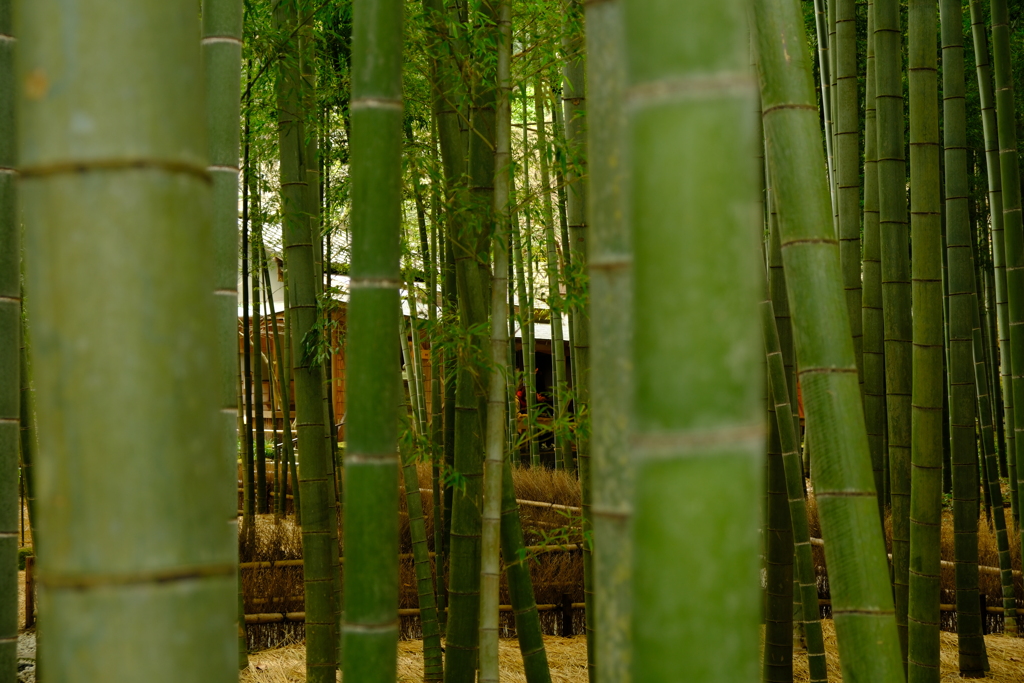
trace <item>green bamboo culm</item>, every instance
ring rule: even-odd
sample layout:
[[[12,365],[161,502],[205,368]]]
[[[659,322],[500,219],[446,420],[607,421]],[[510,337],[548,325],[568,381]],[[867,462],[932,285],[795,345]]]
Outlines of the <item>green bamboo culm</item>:
[[[885,381],[881,255],[879,224],[875,72],[874,31],[874,2],[869,2],[867,15],[864,138],[863,283],[862,307],[864,411],[876,491],[878,498],[880,523],[884,523],[884,511],[887,506],[885,435],[886,408],[885,399]]]
[[[862,283],[861,270],[861,229],[859,125],[856,18],[855,0],[833,0],[829,4],[835,6],[835,43],[833,52],[836,66],[835,116],[836,198],[841,265],[843,273],[843,282],[858,373],[863,383]]]
[[[204,0],[202,6],[202,28],[201,51],[205,81],[206,123],[208,134],[208,171],[212,180],[212,227],[214,244],[215,280],[213,291],[216,313],[221,376],[218,409],[222,432],[222,442],[219,451],[231,468],[235,469],[237,442],[237,335],[238,207],[239,137],[243,8],[242,0]],[[238,627],[238,657],[240,670],[248,665],[245,625],[240,613]],[[227,521],[236,538],[238,533],[238,518],[233,509]],[[234,481],[226,493],[233,506],[236,496]]]
[[[585,75],[587,60],[584,41],[584,3],[580,0],[570,0],[565,6],[562,48],[564,54],[562,99],[565,131],[567,222],[569,242],[562,248],[572,255],[569,272],[570,292],[574,300],[571,319],[574,404],[576,455],[581,486],[582,528],[585,539],[592,536],[591,502],[592,492],[589,409],[590,399],[590,327],[587,274],[589,220],[586,177],[588,173],[587,118]],[[585,542],[583,552],[585,619],[589,681],[595,682],[595,620],[593,562],[593,547]]]
[[[844,681],[893,681],[901,679],[901,665],[882,530],[878,522],[875,492],[852,345],[843,298],[838,245],[829,222],[829,195],[808,49],[803,38],[802,11],[798,0],[759,0],[754,3],[768,162],[775,195],[800,378],[808,428],[814,439],[814,484],[832,589],[832,608],[838,640],[841,644]]]
[[[314,269],[314,252],[309,220],[304,208],[305,178],[303,171],[303,127],[300,119],[301,83],[294,33],[298,19],[294,0],[277,0],[273,7],[274,28],[285,36],[292,36],[282,49],[285,53],[279,62],[276,86],[283,240],[287,264],[287,313],[290,329],[290,359],[295,395],[299,466],[297,483],[300,494],[304,566],[303,572],[306,619],[306,676],[310,683],[334,682],[338,662],[338,642],[335,585],[339,552],[330,530],[337,528],[337,512],[332,462],[324,442],[324,412],[322,398],[322,373],[306,340],[315,327],[318,310],[316,298],[317,278]],[[388,348],[392,349],[396,332],[389,337]],[[397,399],[389,404],[391,411],[396,410]],[[390,449],[394,450],[396,442],[392,439]]]
[[[899,3],[895,0],[874,0],[874,30],[879,227],[880,233],[886,404],[892,529],[892,563],[896,620],[903,660],[906,662],[909,565],[911,406],[912,361],[911,280],[906,192],[906,170],[904,138],[904,106]]]
[[[971,0],[971,34],[974,41],[975,71],[978,82],[978,97],[981,108],[981,123],[985,141],[985,168],[988,184],[989,234],[992,246],[992,287],[994,294],[990,306],[994,307],[995,329],[992,337],[997,338],[997,349],[1010,349],[1010,314],[1007,308],[1007,275],[1004,232],[1002,228],[1002,181],[999,166],[999,136],[995,120],[995,96],[992,90],[992,70],[988,52],[988,32],[982,0]],[[1010,367],[1010,353],[998,352],[993,345],[992,357],[999,357],[999,379],[992,381],[993,395],[1002,399],[1002,437],[996,442],[1003,455],[1015,453],[1014,424],[1014,398]],[[993,410],[998,413],[998,401],[993,401]],[[1010,465],[1013,459],[1008,457],[1006,465]]]
[[[830,195],[831,200],[835,203],[834,164],[834,158],[833,117],[834,111],[831,94],[832,90],[830,74],[833,70],[830,68],[831,60],[830,42],[824,5],[826,0],[813,0],[813,9],[815,17],[815,33],[817,45],[817,57],[819,68],[819,83],[821,90],[821,108],[824,125],[824,132],[829,179]]]
[[[632,242],[624,212],[625,172],[621,161],[626,117],[622,103],[624,82],[622,0],[586,4],[589,83],[588,118],[590,247],[588,257],[592,338],[590,380],[592,515],[594,534],[594,611],[597,627],[593,646],[601,654],[595,670],[598,683],[630,683],[631,621],[632,596],[629,589],[632,551],[629,529],[633,475],[628,442],[632,389],[632,367],[629,356],[632,313]]]
[[[278,324],[267,260],[263,259],[262,267],[263,287],[266,293],[267,306],[270,314],[272,341],[274,350],[277,386],[287,388],[278,392],[278,401],[282,414],[283,427],[280,470],[278,475],[280,496],[275,502],[275,515],[282,518],[285,514],[289,475],[289,466],[293,466],[291,428],[291,408],[290,385],[285,360],[284,345]],[[293,497],[295,508],[298,509],[299,498]],[[293,491],[299,490],[296,485]]]
[[[398,522],[398,445],[400,368],[393,342],[399,334],[400,241],[402,188],[402,80],[403,4],[398,0],[356,0],[353,6],[353,49],[351,118],[352,216],[352,259],[346,359],[348,393],[360,399],[349,403],[346,424],[344,523],[345,570],[342,660],[345,678],[352,681],[393,683],[397,674],[397,642],[399,633]]]
[[[1009,321],[1004,245],[1002,182],[995,100],[989,62],[987,29],[981,0],[972,0],[970,7],[976,66],[984,135],[994,272],[995,298],[1004,419],[1005,449],[1010,463],[1015,452],[1013,394],[1011,385]],[[987,480],[984,490],[989,500],[992,520],[996,535],[1000,570],[1005,628],[1010,632],[1016,631],[1015,604],[1007,527],[997,467],[999,445],[992,435],[983,440]],[[991,395],[998,395],[999,385],[993,381]],[[992,402],[982,404],[983,416],[985,405],[989,405],[991,414]]]
[[[266,439],[264,409],[263,377],[263,322],[259,274],[265,257],[261,250],[263,223],[263,216],[259,206],[258,189],[258,179],[255,174],[250,174],[250,181],[253,185],[252,193],[254,206],[250,213],[252,224],[249,243],[250,263],[249,280],[246,284],[251,286],[251,328],[249,332],[251,337],[252,389],[252,427],[254,442],[255,477],[254,482],[256,507],[255,514],[267,514],[269,510],[266,481]]]
[[[755,90],[749,67],[747,3],[737,0],[691,5],[668,0],[624,0],[626,143],[630,151],[626,168],[635,251],[635,278],[632,356],[635,378],[631,456],[636,468],[632,529],[633,557],[632,680],[638,683],[719,679],[752,681],[759,670],[759,515],[764,439],[761,349],[757,329],[758,226],[755,217]]]
[[[828,679],[822,628],[819,613],[816,578],[813,560],[804,490],[804,482],[797,434],[794,422],[786,369],[777,326],[777,319],[771,296],[766,296],[761,305],[761,317],[769,379],[770,399],[775,409],[788,502],[795,556],[796,600],[800,607],[800,617],[805,636],[810,680],[814,683],[827,683]]]
[[[532,467],[540,467],[539,441],[536,436],[536,342],[535,337],[532,258],[529,249],[532,244],[532,220],[530,208],[526,206],[522,212],[525,220],[525,241],[521,233],[519,222],[515,220],[511,226],[513,245],[513,259],[516,271],[517,294],[520,300],[519,313],[522,338],[523,366],[523,386],[525,397],[525,410],[526,420],[524,436],[527,440]],[[532,154],[528,147],[528,122],[529,110],[526,83],[520,84],[524,152],[520,162],[523,175],[523,191],[526,196],[530,196],[531,188],[529,164]]]
[[[993,393],[1002,399],[1002,429],[1003,437],[997,445],[1006,455],[1015,453],[1013,393],[1011,383],[1009,320],[1007,301],[1007,280],[1005,264],[1004,223],[998,131],[989,52],[988,30],[982,0],[971,0],[970,7],[972,33],[985,148],[985,164],[987,176],[994,293],[994,304],[999,353],[993,353],[993,357],[998,356],[1000,382],[993,381]],[[1012,462],[1012,457],[1007,457],[1007,466]],[[998,409],[998,403],[993,402],[993,407]]]
[[[15,44],[11,0],[0,0],[0,681],[13,681],[17,678],[18,586],[17,562],[18,544],[18,519],[19,453],[21,398],[20,362],[21,346],[21,272],[20,223],[18,219],[16,182],[15,95],[14,64]]]
[[[527,556],[518,504],[515,495],[510,457],[506,456],[502,484],[501,539],[501,551],[506,570],[511,603],[527,683],[552,683],[530,572],[530,560]]]
[[[538,78],[534,83],[534,100],[537,123],[537,143],[539,150],[542,204],[542,220],[544,227],[546,252],[547,302],[550,314],[552,358],[554,364],[551,396],[552,417],[557,418],[563,414],[566,385],[566,366],[563,335],[562,312],[562,302],[559,292],[559,271],[556,247],[554,218],[551,195],[550,172],[550,150],[547,139],[547,128],[542,81]],[[571,469],[571,459],[570,446],[562,431],[556,427],[554,436],[555,464],[556,469]]]
[[[936,0],[911,0],[909,5],[908,32],[910,115],[910,172],[913,310],[913,366],[909,589],[908,634],[908,683],[937,683],[939,679],[940,530],[942,494],[944,343],[939,160],[936,7]]]
[[[27,308],[22,296],[21,317],[21,327],[19,363],[20,397],[20,449],[22,476],[24,480],[29,527],[32,535],[34,546],[39,542],[36,527],[36,506],[35,501],[36,489],[34,467],[37,449],[37,436],[35,424],[34,394],[31,381],[30,349],[31,345]]]
[[[768,253],[769,287],[770,296],[772,301],[787,385],[789,392],[790,405],[797,405],[795,359],[792,325],[789,307],[785,275],[782,261],[781,240],[776,226],[777,218],[770,176],[765,173],[769,235]],[[793,415],[794,431],[797,439],[799,456],[799,437],[801,426],[799,415]]]
[[[1012,393],[1015,407],[1024,406],[1024,228],[1022,224],[1020,178],[1009,34],[1009,19],[1006,0],[991,0],[992,44],[995,79],[995,93],[1002,191],[1010,340],[1009,352],[1012,372]],[[1020,479],[1024,473],[1024,411],[1017,410],[1014,417],[1015,453],[1007,452],[1008,461],[1016,461],[1016,492],[1011,485],[1011,497],[1024,490]],[[1024,526],[1018,520],[1019,536],[1017,541],[1024,550]],[[1021,513],[1019,503],[1014,511],[1015,517]],[[1007,621],[1007,632],[1011,632],[1011,624]],[[1011,484],[1014,473],[1011,467]]]
[[[1004,624],[1016,619],[1015,596],[1008,532],[999,476],[996,436],[992,427],[992,411],[988,381],[988,374],[984,366],[984,360],[981,352],[982,344],[980,313],[976,305],[973,312],[974,326],[975,379],[978,393],[979,419],[982,425],[982,456],[984,460],[983,472],[986,478],[982,483],[983,490],[989,502],[990,522],[995,533],[1000,574],[1004,620]]]
[[[403,385],[399,394],[401,401],[399,408],[400,430],[398,445],[401,458],[402,471],[415,569],[418,602],[424,645],[424,674],[423,679],[425,683],[443,680],[443,668],[441,638],[437,615],[438,613],[433,584],[433,578],[426,535],[422,499],[419,487],[416,452],[413,446],[416,435],[414,422],[411,418],[411,400],[408,392]],[[411,354],[405,353],[407,368]],[[400,338],[404,343],[404,334],[399,334]]]
[[[794,642],[797,638],[802,607],[793,601],[798,589],[794,582],[794,543],[780,433],[781,417],[777,416],[774,397],[766,383],[765,390],[769,392],[767,403],[767,460],[765,469],[766,493],[763,499],[764,589],[764,649],[761,680],[767,683],[787,683],[793,679]],[[764,188],[763,201],[758,205],[757,215],[764,218],[768,234],[764,251],[766,279],[762,282],[764,290],[760,308],[772,305],[768,277],[771,273],[770,259],[778,257],[781,281],[777,284],[775,294],[785,296],[784,275],[781,271],[781,253],[777,218],[772,211],[772,187],[765,168],[762,117],[758,99],[757,117],[759,137],[757,167]],[[783,360],[780,347],[778,359]],[[794,427],[790,413],[790,428]],[[771,323],[775,325],[773,310]],[[751,65],[756,71],[756,61]]]
[[[452,507],[448,626],[446,642],[445,680],[449,683],[473,682],[478,665],[480,598],[481,523],[483,460],[489,366],[485,334],[477,332],[470,335],[468,352],[459,354],[456,384],[455,437],[454,470],[464,478],[465,485],[454,492]],[[463,329],[484,329],[489,317],[489,270],[486,256],[493,225],[494,208],[496,64],[494,49],[497,43],[497,3],[484,1],[478,7],[471,30],[471,58],[480,64],[470,81],[469,124],[473,134],[459,132],[468,138],[458,151],[466,158],[463,190],[470,209],[460,222],[450,222],[449,229],[454,255],[460,318]]]
[[[509,343],[507,290],[509,269],[508,234],[510,219],[511,136],[510,75],[511,47],[511,10],[509,0],[495,0],[497,17],[495,131],[494,177],[493,206],[496,225],[491,243],[494,263],[491,284],[490,367],[487,403],[481,520],[481,532],[479,648],[479,682],[484,683],[499,683],[499,659],[498,652],[501,502],[506,443],[507,378],[511,370],[508,359]]]
[[[765,626],[762,680],[766,683],[787,683],[793,680],[794,622],[794,543],[779,430],[780,426],[772,398],[768,403],[767,480],[767,502],[764,517],[765,573]]]
[[[235,513],[233,465],[219,454],[224,444],[219,381],[224,374],[218,349],[211,208],[197,2],[157,0],[116,5],[102,0],[42,1],[20,4],[18,76],[19,166],[30,269],[25,289],[31,293],[34,362],[40,442],[38,469],[40,535],[49,541],[38,548],[39,619],[47,633],[39,642],[39,665],[50,679],[62,681],[229,681],[237,678],[237,539],[226,522]]]
[[[963,8],[960,0],[942,0],[940,5],[943,73],[943,125],[945,165],[945,188],[949,345],[951,467],[952,471],[955,568],[959,669],[961,677],[982,678],[985,667],[985,648],[978,594],[978,501],[979,483],[975,434],[975,401],[980,398],[975,386],[974,327],[976,300],[975,272],[968,202],[969,198],[965,101]],[[986,423],[981,414],[976,414],[983,429]]]

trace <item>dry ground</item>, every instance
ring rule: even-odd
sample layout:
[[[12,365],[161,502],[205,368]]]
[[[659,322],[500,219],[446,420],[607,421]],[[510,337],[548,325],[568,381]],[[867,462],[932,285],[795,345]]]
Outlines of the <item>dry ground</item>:
[[[305,650],[303,645],[297,644],[292,646],[250,654],[250,668],[240,673],[240,683],[291,683],[305,680],[304,662]],[[552,683],[587,683],[585,636],[566,638],[545,635]],[[399,642],[398,657],[398,683],[422,681],[422,640],[404,640]],[[526,679],[523,670],[516,639],[502,639],[499,644],[499,652],[502,683],[525,683]]]
[[[250,654],[250,668],[240,673],[240,683],[292,683],[304,681],[304,646],[298,644],[282,648]],[[585,637],[565,638],[545,636],[553,683],[587,683]],[[986,636],[991,671],[983,679],[995,683],[1021,683],[1024,679],[1024,638],[1012,638],[999,635]],[[422,679],[422,641],[399,641],[397,683],[415,682]],[[501,683],[525,683],[517,642],[513,639],[504,639],[500,641]],[[942,681],[961,680],[957,670],[957,643],[955,634],[942,632]],[[824,627],[830,682],[835,683],[842,681],[832,620],[824,620]],[[798,652],[795,656],[794,683],[809,681],[805,657]]]

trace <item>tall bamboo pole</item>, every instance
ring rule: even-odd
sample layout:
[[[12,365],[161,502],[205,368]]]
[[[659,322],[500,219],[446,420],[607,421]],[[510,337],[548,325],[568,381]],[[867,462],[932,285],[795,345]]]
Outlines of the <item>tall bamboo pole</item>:
[[[799,618],[805,634],[810,680],[816,683],[824,683],[828,680],[823,636],[818,604],[817,586],[809,532],[804,489],[804,481],[795,421],[792,417],[791,393],[788,389],[788,372],[785,367],[772,297],[766,295],[761,305],[762,330],[768,369],[770,395],[778,425],[781,453],[794,545],[796,602],[799,606]]]
[[[36,428],[34,391],[32,387],[30,354],[31,342],[28,321],[29,313],[22,295],[19,365],[20,399],[20,432],[19,439],[22,473],[24,479],[30,528],[34,545],[38,544],[36,522],[37,518],[35,465],[38,441]]]
[[[754,89],[749,68],[746,2],[728,1],[702,5],[699,11],[672,0],[626,0],[624,4],[628,177],[636,260],[632,357],[635,379],[631,457],[636,467],[632,537],[634,545],[632,679],[638,682],[721,678],[725,661],[732,680],[754,680],[758,670],[759,614],[758,524],[764,435],[762,393],[758,384],[760,351],[756,325],[758,229],[753,213],[756,199],[753,160],[755,146]],[[716,325],[700,324],[714,315]]]
[[[589,408],[590,398],[590,327],[587,274],[588,240],[587,184],[584,179],[588,172],[585,75],[587,61],[584,46],[584,12],[582,0],[570,0],[566,6],[562,44],[564,54],[562,103],[565,126],[567,221],[569,240],[562,248],[571,254],[571,293],[576,301],[571,310],[574,413],[574,437],[582,495],[582,526],[584,538],[592,536],[591,505],[591,480]],[[589,680],[595,681],[595,620],[592,546],[586,542],[583,551],[585,614]]]
[[[621,0],[586,4],[589,87],[588,118],[589,183],[588,194],[591,237],[588,264],[590,283],[591,340],[590,407],[594,542],[594,611],[597,628],[592,647],[601,654],[595,665],[597,683],[630,683],[630,628],[632,596],[629,588],[633,554],[629,531],[633,475],[628,443],[628,422],[631,409],[632,366],[629,357],[632,323],[632,243],[624,208],[625,170],[620,162],[624,144],[625,114],[622,101],[625,81],[623,11]]]
[[[861,228],[859,127],[856,18],[855,0],[832,0],[829,5],[835,7],[835,41],[833,53],[836,65],[835,119],[836,123],[835,147],[836,161],[836,203],[841,264],[855,357],[860,379],[863,384],[862,284],[861,269]]]
[[[813,5],[815,20],[815,30],[819,71],[819,84],[821,99],[821,109],[823,115],[827,165],[829,177],[830,198],[834,205],[836,201],[834,177],[835,173],[834,140],[833,131],[834,127],[831,80],[831,48],[825,8],[825,0],[814,0]]]
[[[881,264],[886,397],[892,519],[892,563],[896,619],[904,661],[906,657],[909,566],[911,403],[912,337],[909,241],[906,196],[906,168],[904,148],[904,110],[901,35],[899,19],[899,3],[894,0],[874,0],[875,22],[876,122],[878,141],[879,226],[881,237]]]
[[[478,664],[482,493],[483,459],[489,365],[485,351],[485,335],[478,331],[470,334],[470,352],[460,355],[456,391],[455,438],[455,470],[465,479],[465,486],[454,494],[452,512],[452,541],[445,679],[448,683],[471,681]],[[491,56],[497,43],[497,4],[483,1],[473,17],[470,58],[482,66],[471,72],[468,120],[471,131],[466,131],[465,162],[468,215],[460,224],[453,224],[452,237],[461,323],[464,329],[483,329],[489,314],[488,288],[490,275],[486,256],[493,224],[494,136],[496,65]]]
[[[1014,418],[1015,414],[1010,357],[1009,315],[1007,300],[1007,286],[1002,185],[995,97],[993,90],[992,73],[989,55],[989,44],[982,0],[971,0],[970,7],[977,80],[982,119],[985,153],[995,295],[994,300],[998,343],[999,373],[1002,381],[993,385],[994,394],[1001,396],[1003,407],[1003,418],[1002,429],[1005,438],[996,445],[1010,456],[1015,452]]]
[[[552,207],[550,177],[549,149],[547,141],[547,128],[543,103],[541,80],[534,83],[535,110],[537,121],[537,134],[541,174],[542,218],[544,224],[547,264],[548,305],[550,317],[553,370],[552,405],[553,421],[562,415],[566,386],[566,364],[564,352],[562,317],[562,300],[559,293],[558,260],[556,249],[554,217]],[[571,455],[567,451],[570,447],[560,429],[556,425],[554,434],[555,446],[555,468],[566,469],[570,467]]]
[[[843,0],[825,0],[826,23],[828,34],[828,42],[829,48],[828,55],[829,63],[828,74],[830,81],[829,93],[830,99],[831,125],[828,129],[832,145],[833,156],[830,162],[832,172],[830,179],[832,186],[832,196],[833,224],[835,232],[839,236],[839,193],[838,170],[839,160],[838,137],[838,88],[837,75],[838,71],[837,56],[838,52],[837,37],[837,4]]]
[[[992,0],[992,43],[995,78],[995,92],[1003,205],[1010,344],[1002,353],[1009,352],[1012,372],[1012,387],[1015,406],[1024,406],[1024,228],[1022,224],[1020,177],[1014,104],[1013,80],[1009,40],[1009,19],[1006,0]],[[1020,504],[1016,498],[1024,489],[1024,434],[1024,411],[1017,410],[1014,415],[1015,453],[1008,452],[1008,464],[1016,463],[1016,472],[1010,467],[1011,501],[1018,503],[1013,511],[1018,524],[1020,545],[1024,550],[1024,525],[1020,524]]]
[[[841,660],[844,680],[899,680],[900,653],[892,611],[884,539],[877,518],[877,505],[852,345],[842,292],[838,243],[830,226],[827,181],[807,48],[803,39],[802,15],[799,0],[759,0],[755,5],[764,122],[770,172],[775,193],[803,399],[814,451],[813,477],[832,590],[835,627],[844,651]]]
[[[40,445],[38,465],[40,534],[48,540],[38,548],[39,611],[47,636],[39,641],[39,665],[58,681],[227,681],[237,677],[237,541],[226,522],[233,514],[231,462],[225,457],[219,381],[231,372],[221,367],[213,291],[216,273],[210,217],[210,192],[196,2],[159,0],[117,5],[96,0],[44,1],[21,4],[17,34],[21,37],[17,82],[38,84],[19,91],[19,163],[30,268],[26,288],[32,295]]]
[[[910,167],[913,312],[912,473],[911,492],[908,639],[908,682],[913,683],[937,682],[939,678],[939,646],[940,536],[942,491],[944,354],[940,179],[939,163],[936,0],[910,0],[908,22],[908,62],[910,103]]]
[[[243,3],[239,0],[204,0],[202,7],[202,33],[201,48],[205,82],[206,120],[209,148],[207,169],[213,181],[212,220],[215,266],[214,299],[218,324],[218,348],[221,372],[218,410],[222,433],[220,452],[232,471],[236,469],[237,438],[237,357],[238,215],[239,135],[242,53]],[[245,627],[240,609],[238,630],[238,666],[243,669],[248,663]],[[233,505],[236,498],[234,476],[226,493],[233,507],[227,521],[233,537],[238,535],[238,519]]]
[[[796,372],[796,364],[792,323],[788,299],[788,295],[781,251],[781,239],[777,227],[776,202],[770,176],[765,172],[766,205],[769,230],[768,256],[769,274],[769,290],[773,306],[776,327],[780,340],[780,347],[791,405],[797,405]],[[794,429],[798,444],[798,457],[799,453],[800,416],[794,414]]]
[[[946,247],[948,264],[950,413],[950,435],[952,472],[959,669],[962,677],[984,676],[985,648],[978,596],[978,496],[979,486],[975,432],[975,415],[984,431],[985,421],[975,408],[978,392],[975,387],[974,324],[977,301],[969,210],[963,42],[963,12],[960,0],[944,0],[940,3],[943,76],[943,122],[945,169]]]
[[[441,637],[437,616],[438,612],[434,592],[432,572],[425,528],[422,498],[420,493],[416,452],[414,446],[416,434],[415,424],[412,419],[410,394],[399,378],[399,416],[400,424],[398,444],[414,560],[418,603],[424,646],[424,682],[443,681],[443,669]],[[405,344],[404,330],[400,330],[399,338],[406,366],[414,361]]]
[[[523,358],[523,384],[526,409],[526,430],[531,466],[540,467],[539,444],[536,435],[536,362],[532,272],[532,259],[528,249],[531,244],[532,221],[530,208],[527,204],[523,210],[526,237],[524,241],[518,220],[512,224],[513,258],[516,270],[516,280],[517,292],[520,302],[519,308]],[[525,81],[520,86],[522,101],[523,154],[521,163],[523,171],[523,192],[526,198],[531,196],[530,169],[531,150],[528,131],[529,105]]]
[[[788,683],[793,680],[794,610],[794,542],[780,435],[780,419],[776,413],[774,401],[770,399],[768,405],[767,478],[767,499],[764,516],[765,576],[765,626],[762,680],[766,683]]]
[[[992,427],[992,412],[986,372],[981,366],[979,348],[981,344],[980,324],[980,315],[976,306],[973,313],[974,323],[975,376],[978,393],[978,404],[979,420],[982,425],[982,444],[981,453],[984,478],[982,485],[991,524],[995,532],[1004,612],[1004,625],[1012,618],[1016,623],[1015,596],[1008,532],[999,476],[998,452]]]
[[[250,276],[252,313],[251,318],[251,329],[252,349],[251,354],[253,386],[252,400],[253,408],[252,415],[253,419],[252,426],[254,437],[256,514],[267,514],[269,510],[266,481],[266,443],[263,382],[263,322],[260,286],[260,272],[266,255],[262,250],[262,225],[263,217],[259,205],[258,194],[251,192],[255,201],[249,247],[250,257]],[[253,175],[249,177],[255,188],[257,178]]]
[[[284,357],[283,369],[284,377],[284,386],[288,387],[289,397],[284,434],[289,444],[286,455],[290,477],[292,482],[293,500],[293,508],[295,515],[295,523],[300,526],[302,518],[301,489],[299,482],[295,452],[297,444],[297,438],[292,438],[292,409],[294,405],[291,395],[294,391],[293,373],[291,367],[291,360],[293,348],[291,318],[289,299],[289,290],[286,276],[285,280],[283,306],[283,332],[281,336],[282,343],[281,347]]]
[[[343,670],[345,677],[355,681],[389,683],[396,679],[399,620],[397,613],[399,588],[397,506],[399,400],[400,370],[393,344],[399,333],[400,243],[402,191],[402,78],[403,4],[398,0],[355,0],[353,17],[352,120],[351,152],[352,186],[352,254],[347,346],[347,390],[360,400],[349,402],[346,429],[344,523],[346,566],[344,587]]]
[[[879,197],[877,155],[875,52],[874,45],[874,2],[868,2],[865,92],[864,144],[863,283],[862,307],[864,402],[865,418],[879,507],[879,518],[883,521],[888,498],[886,491],[887,454],[885,450],[885,426],[886,416],[881,251],[879,225]]]
[[[248,539],[254,532],[254,516],[256,512],[253,413],[252,350],[250,294],[251,290],[249,284],[251,243],[249,230],[250,222],[250,200],[251,174],[250,155],[251,105],[248,101],[245,113],[242,199],[241,254],[242,307],[241,324],[242,350],[240,359],[243,384],[243,402],[240,406],[240,413],[244,407],[244,437],[239,445],[243,448],[241,461],[243,482],[243,529]]]
[[[434,79],[432,86],[432,109],[437,128],[444,183],[444,203],[446,207],[444,247],[438,258],[442,266],[442,296],[445,315],[451,319],[468,314],[468,307],[460,310],[456,268],[455,245],[461,242],[466,217],[464,212],[456,210],[465,199],[467,163],[465,141],[460,128],[463,112],[459,109],[465,100],[465,85],[457,67],[457,60],[463,53],[463,44],[457,32],[462,26],[457,4],[443,0],[423,0],[432,31],[427,34],[432,46],[431,54],[441,56],[430,61]],[[477,556],[472,546],[472,519],[463,520],[463,514],[470,505],[476,480],[471,477],[466,490],[457,492],[453,486],[444,487],[443,524],[440,533],[443,543],[448,545],[451,569],[447,572],[456,590],[449,601],[444,578],[445,566],[439,564],[439,600],[447,601],[450,614],[462,610],[473,612],[472,598],[465,598],[461,582],[480,575],[462,567],[467,558]],[[454,472],[457,466],[456,457],[456,422],[465,423],[474,409],[467,405],[457,406],[459,382],[465,384],[467,377],[455,353],[445,355],[445,376],[443,427],[443,463],[446,471]],[[476,630],[468,629],[452,640],[452,620],[445,617],[448,649],[462,649],[459,638],[472,638]],[[474,412],[468,430],[463,431],[462,441],[480,425]],[[451,667],[450,657],[446,662],[446,677]],[[468,304],[469,293],[463,291],[464,301]],[[455,509],[457,499],[460,507],[458,516]],[[463,280],[462,289],[469,283]]]
[[[306,676],[309,683],[322,683],[335,680],[338,644],[335,584],[339,548],[332,536],[332,529],[337,529],[337,512],[332,463],[326,448],[320,365],[316,363],[313,351],[306,348],[307,335],[315,326],[317,314],[316,294],[318,281],[314,268],[314,250],[309,221],[304,208],[306,179],[302,169],[304,132],[300,118],[301,82],[295,38],[291,38],[281,62],[276,85],[283,239],[287,262],[288,314],[291,337],[290,361],[294,380],[299,459],[298,478],[302,507],[303,568],[306,616]],[[274,27],[286,36],[293,34],[298,20],[295,4],[289,0],[278,0],[274,6]]]
[[[493,202],[495,226],[491,249],[494,261],[491,287],[490,364],[487,410],[481,538],[480,622],[479,681],[483,683],[499,683],[498,649],[501,503],[502,482],[506,448],[507,377],[512,370],[508,362],[509,335],[507,298],[509,261],[508,246],[508,231],[511,218],[509,184],[511,172],[511,108],[510,104],[511,10],[509,0],[497,0],[497,35],[494,178]]]
[[[431,468],[431,481],[433,497],[432,512],[433,529],[432,542],[436,558],[435,587],[435,603],[438,609],[438,621],[441,632],[447,628],[444,615],[446,611],[445,570],[447,551],[447,541],[444,534],[443,455],[443,426],[442,379],[445,373],[444,353],[438,331],[438,279],[443,247],[443,234],[439,227],[440,217],[439,205],[440,195],[435,181],[431,187],[431,239],[433,247],[431,251],[428,317],[431,332],[430,345],[431,379],[431,414],[429,449]],[[432,129],[431,152],[436,155],[436,124]]]
[[[21,288],[21,272],[20,223],[18,219],[16,182],[15,95],[14,64],[15,45],[11,0],[0,0],[0,379],[0,505],[0,680],[13,681],[17,677],[18,589],[17,558],[18,547],[20,406]]]
[[[280,498],[276,503],[278,513],[283,516],[286,510],[285,497],[289,475],[289,464],[293,462],[291,428],[291,391],[288,367],[284,360],[287,356],[284,351],[284,341],[279,330],[277,314],[275,307],[268,265],[264,259],[262,271],[264,287],[271,322],[272,342],[274,347],[279,391],[279,402],[282,413],[282,443],[280,477],[281,477]],[[298,510],[298,498],[293,497],[293,504]],[[296,484],[294,491],[298,489]]]

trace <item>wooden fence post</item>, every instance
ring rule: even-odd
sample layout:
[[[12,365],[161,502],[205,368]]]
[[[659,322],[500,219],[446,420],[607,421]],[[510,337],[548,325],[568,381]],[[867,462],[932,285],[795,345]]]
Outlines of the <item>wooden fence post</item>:
[[[561,637],[571,637],[574,635],[573,622],[573,606],[571,597],[568,593],[563,593],[560,606],[562,615],[561,622]]]
[[[34,555],[29,555],[25,557],[25,629],[34,627],[35,613],[34,598],[35,598],[34,575],[34,567],[35,559]]]

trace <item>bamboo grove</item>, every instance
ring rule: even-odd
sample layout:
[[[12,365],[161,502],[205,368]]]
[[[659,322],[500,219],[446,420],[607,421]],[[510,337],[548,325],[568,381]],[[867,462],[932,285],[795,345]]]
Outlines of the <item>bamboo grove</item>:
[[[587,676],[592,683],[794,680],[794,661],[806,657],[810,681],[829,681],[823,619],[833,620],[843,681],[933,683],[940,681],[940,628],[955,628],[960,676],[985,677],[989,628],[1018,636],[1024,495],[1024,242],[1019,145],[1023,35],[1019,3],[1000,0],[331,0],[0,0],[0,683],[18,681],[18,560],[28,528],[39,591],[39,676],[52,681],[228,681],[249,665],[239,553],[265,523],[301,527],[306,681],[392,682],[397,678],[401,543],[411,544],[424,681],[498,683],[501,611],[510,611],[528,683],[553,681],[514,473],[551,467],[571,476],[583,505],[545,538],[582,551]],[[996,538],[998,568],[980,564],[979,531]],[[981,595],[981,574],[998,574],[999,595]]]

